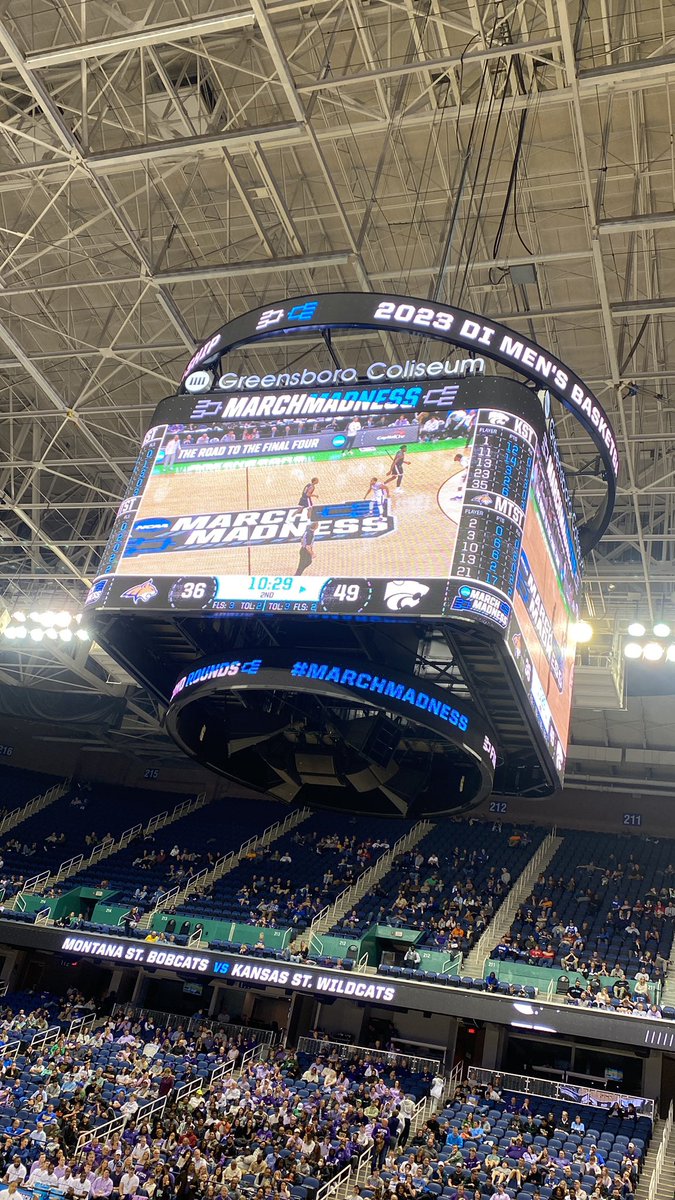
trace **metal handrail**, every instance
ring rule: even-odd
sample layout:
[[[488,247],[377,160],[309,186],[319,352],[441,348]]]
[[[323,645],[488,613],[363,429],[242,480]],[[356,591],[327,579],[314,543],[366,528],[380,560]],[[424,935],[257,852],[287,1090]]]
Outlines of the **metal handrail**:
[[[31,877],[22,884],[22,892],[35,892],[39,886],[48,881],[50,876],[50,871],[46,870]]]
[[[47,1030],[36,1032],[28,1044],[28,1053],[37,1053],[44,1050],[47,1046],[53,1044],[61,1035],[62,1031],[60,1026],[49,1026]]]
[[[647,1196],[647,1200],[656,1200],[661,1174],[664,1166],[666,1150],[668,1145],[673,1124],[673,1101],[671,1101],[669,1107],[668,1113],[651,1178],[649,1184]]]
[[[404,1060],[413,1071],[428,1069],[439,1070],[439,1058],[424,1057],[403,1051],[380,1051],[367,1047],[307,1037],[298,1038],[297,1051],[314,1055],[335,1055],[342,1058],[346,1058],[356,1055],[368,1056],[371,1060],[389,1066],[396,1066]]]
[[[648,1098],[583,1086],[572,1085],[565,1081],[557,1081],[512,1073],[499,1072],[503,1088],[507,1091],[528,1094],[598,1107],[609,1107],[614,1103],[633,1104],[640,1115],[654,1119],[655,1103]],[[486,1085],[493,1081],[496,1072],[487,1068],[471,1067],[468,1073],[468,1078],[481,1085]],[[571,1096],[570,1091],[574,1086],[580,1093],[583,1089],[583,1098]]]
[[[356,898],[357,889],[365,888],[363,894],[369,890],[369,886],[376,872],[378,873],[378,878],[387,873],[398,855],[405,852],[409,847],[409,842],[419,825],[416,825],[405,834],[388,850],[382,855],[353,882],[341,891],[331,904],[324,907],[312,921],[308,931],[310,936],[317,936],[316,929],[320,922],[329,920],[329,929],[338,918],[337,909],[343,902],[348,909],[352,897]],[[349,896],[350,900],[345,899]]]
[[[271,823],[261,834],[249,838],[235,851],[229,851],[223,855],[210,867],[203,868],[192,876],[184,883],[161,893],[148,915],[149,919],[173,902],[182,892],[184,900],[192,893],[201,889],[198,885],[205,882],[214,882],[224,873],[226,865],[229,869],[240,862],[249,850],[255,846],[262,848],[265,839],[274,834],[275,839],[298,823],[298,818],[309,814],[309,809],[298,809],[287,815],[283,821]]]
[[[487,947],[492,945],[495,936],[494,929],[496,923],[503,923],[506,919],[502,914],[513,901],[513,897],[516,890],[525,880],[525,876],[534,872],[550,849],[556,834],[556,827],[554,826],[549,834],[543,840],[533,855],[528,861],[520,875],[513,883],[502,904],[495,914],[492,920],[476,944],[469,952],[477,960],[485,958],[488,954]]]
[[[22,808],[16,809],[5,815],[0,822],[0,836],[10,829],[21,823],[29,817],[66,793],[72,780],[68,779],[62,783],[53,785],[45,792],[30,799]]]

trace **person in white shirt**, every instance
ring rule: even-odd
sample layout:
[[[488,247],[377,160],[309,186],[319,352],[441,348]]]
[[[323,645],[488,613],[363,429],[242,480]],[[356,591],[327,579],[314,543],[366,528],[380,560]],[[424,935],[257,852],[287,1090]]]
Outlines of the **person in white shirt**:
[[[138,1176],[135,1172],[127,1170],[122,1176],[119,1183],[118,1189],[120,1200],[124,1200],[125,1197],[133,1197],[140,1186],[140,1181]]]
[[[21,1184],[25,1178],[27,1173],[27,1169],[18,1155],[14,1155],[12,1160],[7,1169],[3,1181],[8,1184],[14,1182]]]
[[[47,1140],[43,1122],[38,1122],[36,1129],[31,1132],[29,1136],[31,1141],[41,1146],[45,1145]]]
[[[41,1153],[37,1159],[32,1163],[28,1180],[29,1184],[33,1182],[34,1178],[37,1173],[46,1171],[48,1163],[45,1153]]]
[[[13,1200],[17,1196],[19,1185],[19,1181],[15,1179],[9,1182],[7,1187],[0,1192],[0,1200]],[[20,1200],[20,1195],[18,1199]]]
[[[70,1182],[69,1189],[78,1200],[86,1200],[91,1189],[91,1183],[84,1168],[75,1179]]]
[[[122,1104],[120,1111],[121,1115],[125,1117],[125,1119],[130,1120],[135,1115],[139,1106],[134,1093]]]

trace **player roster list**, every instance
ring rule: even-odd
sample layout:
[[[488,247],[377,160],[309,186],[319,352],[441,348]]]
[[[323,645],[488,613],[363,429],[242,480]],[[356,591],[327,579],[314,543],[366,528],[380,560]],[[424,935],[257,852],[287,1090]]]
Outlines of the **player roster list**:
[[[482,410],[478,413],[475,435],[468,465],[464,499],[459,520],[452,575],[484,583],[512,600],[516,584],[518,565],[537,438],[534,429],[520,418],[502,411]]]

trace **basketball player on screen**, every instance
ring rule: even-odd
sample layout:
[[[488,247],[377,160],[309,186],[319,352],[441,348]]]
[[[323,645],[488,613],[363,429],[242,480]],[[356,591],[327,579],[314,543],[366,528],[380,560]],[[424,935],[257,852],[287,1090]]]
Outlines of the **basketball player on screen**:
[[[385,486],[390,482],[396,480],[396,490],[402,489],[404,474],[404,469],[406,465],[410,465],[410,460],[406,460],[405,454],[408,446],[402,445],[396,453],[392,462],[389,474],[384,481]]]
[[[316,495],[316,486],[319,482],[318,477],[313,477],[309,483],[304,486],[298,505],[298,509],[308,509],[312,507],[315,499],[319,499]]]
[[[385,511],[386,502],[389,497],[389,491],[385,484],[376,477],[372,477],[370,481],[369,487],[365,495],[364,500],[368,500],[371,495],[370,507],[372,512],[378,515],[382,515]]]

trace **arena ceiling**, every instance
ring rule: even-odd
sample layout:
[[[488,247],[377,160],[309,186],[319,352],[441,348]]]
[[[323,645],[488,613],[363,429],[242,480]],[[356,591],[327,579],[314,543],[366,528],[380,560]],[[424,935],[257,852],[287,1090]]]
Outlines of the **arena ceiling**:
[[[7,609],[36,598],[79,603],[91,578],[153,406],[173,389],[195,344],[225,320],[265,301],[310,291],[371,289],[447,300],[509,324],[554,351],[594,388],[613,419],[623,464],[613,524],[586,565],[586,607],[610,638],[618,621],[674,616],[675,574],[675,6],[662,0],[330,0],[253,0],[240,4],[199,0],[6,0],[0,18],[0,572]],[[1,654],[0,681],[110,690],[109,663],[88,656],[86,648]],[[591,511],[603,487],[592,446],[569,416],[558,427],[579,514]],[[143,697],[131,691],[128,721],[135,733],[156,737],[156,715]],[[366,363],[379,343],[351,335],[335,343],[344,364]],[[293,346],[294,361],[317,359],[317,345]],[[266,363],[265,352],[248,352],[241,362],[255,372]],[[607,726],[583,737],[612,744]]]

